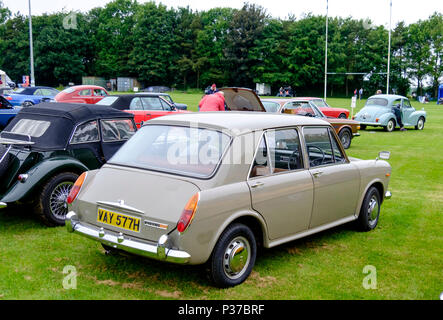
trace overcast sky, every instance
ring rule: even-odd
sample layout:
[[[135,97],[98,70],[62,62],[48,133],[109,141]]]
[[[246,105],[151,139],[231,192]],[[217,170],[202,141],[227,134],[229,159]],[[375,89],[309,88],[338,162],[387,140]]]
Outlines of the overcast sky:
[[[388,26],[389,20],[389,0],[329,0],[329,15],[346,17],[350,16],[360,19],[370,18],[374,24]],[[326,0],[250,0],[247,2],[257,4],[263,7],[271,16],[276,17],[285,18],[290,14],[300,17],[304,13],[312,12],[315,15],[326,14]],[[435,11],[442,13],[443,9],[443,4],[441,0],[392,0],[393,4],[392,23],[394,27],[397,22],[402,20],[409,24],[428,17]],[[111,0],[31,0],[32,14],[37,15],[47,12],[48,13],[57,12],[63,9],[67,11],[73,10],[86,11],[94,7],[102,7]],[[241,8],[245,1],[241,0],[220,0],[216,1],[208,0],[156,0],[155,3],[161,3],[169,7],[185,7],[189,5],[191,9],[200,11],[208,9],[212,7],[224,7]],[[23,14],[28,14],[28,0],[0,0],[14,13],[19,11]],[[144,0],[139,0],[139,2],[148,2]]]

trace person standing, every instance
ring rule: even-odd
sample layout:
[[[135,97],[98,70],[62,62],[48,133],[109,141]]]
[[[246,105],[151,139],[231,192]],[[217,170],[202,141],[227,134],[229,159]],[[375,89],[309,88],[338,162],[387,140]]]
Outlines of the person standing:
[[[359,100],[361,100],[363,94],[363,90],[364,89],[360,88],[359,93]]]
[[[400,126],[400,131],[406,131],[406,130],[402,121],[402,114],[400,104],[398,104],[392,107],[392,111],[396,117],[398,125]]]
[[[217,92],[218,92],[218,90],[215,83],[213,83],[211,87],[208,91],[208,94],[213,94]]]
[[[223,91],[219,91],[213,94],[204,95],[199,104],[199,111],[203,112],[210,111],[225,111],[225,100]]]

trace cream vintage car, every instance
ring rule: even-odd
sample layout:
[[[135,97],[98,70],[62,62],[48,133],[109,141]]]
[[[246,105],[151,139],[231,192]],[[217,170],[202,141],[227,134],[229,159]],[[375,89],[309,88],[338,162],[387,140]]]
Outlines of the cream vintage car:
[[[86,172],[77,180],[68,198],[69,208],[66,223],[68,230],[100,242],[107,251],[121,250],[150,258],[182,264],[208,264],[210,275],[216,286],[227,287],[240,284],[248,277],[255,263],[258,245],[269,248],[354,220],[361,230],[368,231],[377,227],[381,203],[392,195],[388,189],[391,166],[381,159],[363,160],[348,158],[334,130],[328,122],[319,119],[257,112],[201,112],[160,117],[147,122],[101,169]],[[389,159],[389,152],[381,152],[379,158]]]

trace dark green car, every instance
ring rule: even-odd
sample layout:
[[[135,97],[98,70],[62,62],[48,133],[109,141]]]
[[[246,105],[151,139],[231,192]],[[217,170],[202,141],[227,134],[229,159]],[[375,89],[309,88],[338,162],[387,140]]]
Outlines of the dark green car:
[[[48,226],[64,225],[67,210],[66,199],[73,184],[82,172],[99,168],[137,131],[132,114],[104,106],[80,104],[56,103],[42,103],[37,106],[23,109],[0,134],[0,208],[4,208],[13,203],[27,203],[32,205],[35,211]]]

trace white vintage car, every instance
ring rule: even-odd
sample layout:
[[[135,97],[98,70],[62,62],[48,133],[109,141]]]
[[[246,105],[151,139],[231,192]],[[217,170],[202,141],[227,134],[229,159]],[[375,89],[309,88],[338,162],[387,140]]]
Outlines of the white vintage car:
[[[151,258],[177,263],[194,265],[208,263],[211,277],[218,287],[227,287],[240,284],[248,277],[255,263],[258,245],[268,248],[355,220],[359,229],[366,231],[374,229],[378,223],[381,203],[392,194],[387,190],[392,167],[384,160],[361,160],[348,158],[334,130],[329,123],[319,119],[258,112],[204,112],[167,116],[151,120],[143,127],[100,169],[84,173],[75,184],[68,198],[69,208],[66,224],[69,231],[99,241],[108,252],[118,249]],[[384,152],[379,157],[387,160],[390,153]]]

